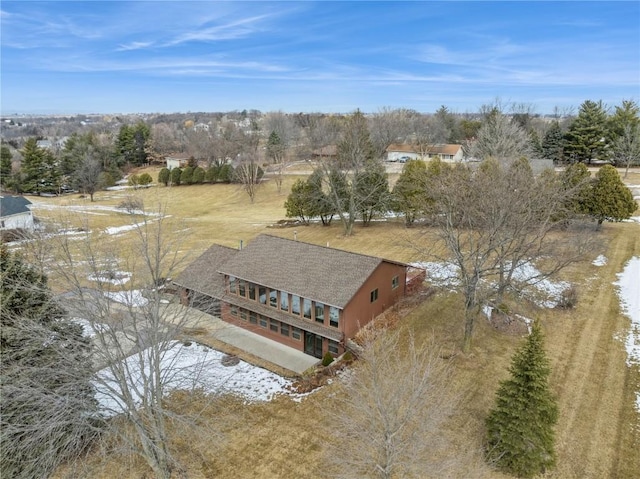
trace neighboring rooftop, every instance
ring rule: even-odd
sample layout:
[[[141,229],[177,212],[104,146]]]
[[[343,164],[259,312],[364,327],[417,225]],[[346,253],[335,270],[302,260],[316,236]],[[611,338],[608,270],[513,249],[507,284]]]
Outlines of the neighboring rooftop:
[[[0,217],[5,217],[23,213],[29,213],[30,211],[29,207],[32,203],[27,199],[21,196],[6,195],[2,195],[0,198]]]

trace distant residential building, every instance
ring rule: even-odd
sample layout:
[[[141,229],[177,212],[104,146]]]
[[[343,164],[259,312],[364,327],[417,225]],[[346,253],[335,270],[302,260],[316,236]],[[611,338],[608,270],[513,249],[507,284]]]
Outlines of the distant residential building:
[[[177,168],[183,168],[187,166],[191,157],[190,155],[172,155],[166,157],[166,167],[170,170]]]
[[[408,144],[392,144],[386,149],[387,161],[393,162],[400,161],[405,161],[409,159],[421,159],[426,160],[438,158],[446,162],[459,162],[463,160],[463,152],[462,145],[456,144],[439,144],[429,145],[423,153],[416,145]]]
[[[33,229],[34,225],[33,215],[30,206],[33,204],[29,200],[21,196],[7,195],[2,195],[0,198],[0,229],[4,230],[17,229]]]

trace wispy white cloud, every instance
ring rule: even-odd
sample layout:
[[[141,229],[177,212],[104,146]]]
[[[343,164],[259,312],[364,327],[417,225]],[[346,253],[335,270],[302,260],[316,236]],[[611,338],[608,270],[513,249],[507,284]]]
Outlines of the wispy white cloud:
[[[154,42],[137,42],[133,42],[119,45],[116,51],[129,51],[143,49],[151,46],[154,45]]]
[[[223,24],[210,26],[183,33],[168,42],[167,45],[171,46],[193,41],[205,42],[211,41],[237,39],[248,36],[259,31],[258,25],[264,20],[272,16],[268,14],[239,19]]]

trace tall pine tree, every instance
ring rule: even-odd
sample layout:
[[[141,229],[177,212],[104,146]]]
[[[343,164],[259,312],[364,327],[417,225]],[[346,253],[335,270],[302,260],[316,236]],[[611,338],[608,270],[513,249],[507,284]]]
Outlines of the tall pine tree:
[[[587,100],[581,106],[578,115],[567,131],[565,138],[565,145],[564,152],[572,162],[584,162],[591,163],[591,159],[604,160],[608,160],[610,155],[609,148],[611,141],[611,135],[608,126],[608,120],[605,108],[601,101],[597,102]]]
[[[539,324],[535,323],[525,344],[514,355],[510,369],[511,377],[501,383],[497,393],[496,404],[486,420],[487,432],[487,460],[500,469],[520,477],[532,477],[554,466],[556,459],[554,448],[554,429],[558,416],[558,410],[556,401],[549,388],[550,365],[544,350],[542,333]]]
[[[98,433],[101,420],[98,415],[92,379],[91,344],[82,334],[82,326],[68,320],[47,286],[47,278],[2,247],[0,247],[0,357],[2,365],[0,372],[0,396],[2,400],[2,413],[0,417],[0,477],[23,478],[48,477],[59,464],[78,456]]]

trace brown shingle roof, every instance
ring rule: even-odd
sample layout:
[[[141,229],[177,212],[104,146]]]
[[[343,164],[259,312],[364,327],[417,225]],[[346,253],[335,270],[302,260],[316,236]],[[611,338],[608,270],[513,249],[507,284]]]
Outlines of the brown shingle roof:
[[[380,258],[363,255],[268,235],[260,235],[245,248],[222,265],[220,272],[253,282],[341,308],[345,307],[365,281],[384,260]]]
[[[174,283],[185,288],[218,298],[222,297],[225,288],[224,281],[224,276],[217,271],[221,265],[230,259],[240,251],[236,249],[218,245],[213,245],[187,267],[174,281]]]

